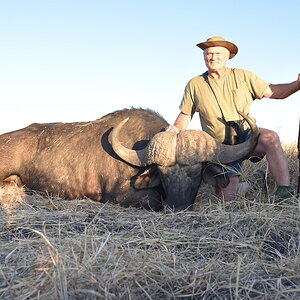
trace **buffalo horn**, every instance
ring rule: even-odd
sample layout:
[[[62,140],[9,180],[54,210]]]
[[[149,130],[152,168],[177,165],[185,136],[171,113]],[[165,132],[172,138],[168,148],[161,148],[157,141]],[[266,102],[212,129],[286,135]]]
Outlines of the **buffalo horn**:
[[[158,133],[153,137],[145,148],[140,150],[134,150],[124,147],[120,142],[120,131],[123,126],[128,120],[128,118],[124,120],[114,127],[111,133],[111,141],[113,149],[122,159],[131,164],[137,166],[145,166],[153,163],[164,166],[170,166],[177,163],[185,165],[191,165],[207,161],[222,163],[226,164],[243,158],[250,154],[257,144],[259,133],[258,129],[254,120],[250,117],[240,111],[239,113],[248,123],[252,131],[251,136],[247,141],[237,145],[227,145],[219,143],[215,139],[205,132],[198,130],[188,130],[180,132],[178,135],[172,132],[162,132]]]
[[[126,122],[127,122],[129,118],[126,118],[116,126],[113,129],[111,133],[111,141],[112,147],[116,154],[125,161],[135,166],[146,166],[154,163],[159,165],[170,166],[176,164],[176,133],[172,132],[160,132],[156,134],[153,137],[145,148],[140,150],[135,150],[129,149],[122,145],[119,138],[121,129]]]

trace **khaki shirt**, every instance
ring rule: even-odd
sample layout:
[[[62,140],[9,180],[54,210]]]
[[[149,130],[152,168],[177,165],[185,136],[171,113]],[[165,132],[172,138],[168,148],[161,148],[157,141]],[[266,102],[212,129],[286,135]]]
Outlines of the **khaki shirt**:
[[[192,116],[195,112],[199,113],[202,129],[222,143],[225,137],[225,121],[235,121],[243,119],[238,113],[237,109],[249,115],[250,106],[255,99],[261,99],[265,91],[270,84],[266,81],[261,79],[251,72],[244,70],[227,68],[225,76],[220,79],[216,79],[209,76],[207,72],[199,76],[192,78],[187,84],[182,101],[179,107],[182,112]]]

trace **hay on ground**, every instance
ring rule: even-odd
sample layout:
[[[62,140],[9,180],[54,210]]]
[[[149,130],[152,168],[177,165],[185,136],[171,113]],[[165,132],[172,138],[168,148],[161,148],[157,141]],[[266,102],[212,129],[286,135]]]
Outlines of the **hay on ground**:
[[[193,210],[174,214],[167,214],[132,208],[122,208],[117,205],[96,203],[88,199],[69,201],[34,194],[27,196],[27,200],[9,210],[0,210],[0,299],[7,299],[140,299],[179,299],[183,300],[202,299],[300,299],[300,264],[299,213],[300,205],[296,196],[293,204],[276,205],[271,191],[264,193],[258,190],[252,190],[250,195],[226,204],[212,195],[210,186],[202,185]],[[248,172],[252,172],[253,164],[245,167],[245,179]],[[293,154],[289,159],[291,165],[296,166],[296,158]],[[262,161],[260,167],[267,169],[266,162]]]

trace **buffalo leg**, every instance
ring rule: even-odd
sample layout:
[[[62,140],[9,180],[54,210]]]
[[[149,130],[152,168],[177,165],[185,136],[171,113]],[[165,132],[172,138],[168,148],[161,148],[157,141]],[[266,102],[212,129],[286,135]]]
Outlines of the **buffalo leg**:
[[[16,175],[12,175],[8,177],[1,181],[0,182],[0,187],[4,187],[2,188],[14,186],[21,187],[23,186],[22,182],[20,177]]]

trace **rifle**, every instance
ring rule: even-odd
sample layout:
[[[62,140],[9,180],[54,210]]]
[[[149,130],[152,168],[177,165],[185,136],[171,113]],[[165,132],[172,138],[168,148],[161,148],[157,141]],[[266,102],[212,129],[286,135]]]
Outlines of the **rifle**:
[[[298,152],[298,159],[299,169],[298,178],[297,191],[297,195],[299,198],[300,194],[300,120],[299,118],[299,122],[298,137],[298,146],[297,144]]]

